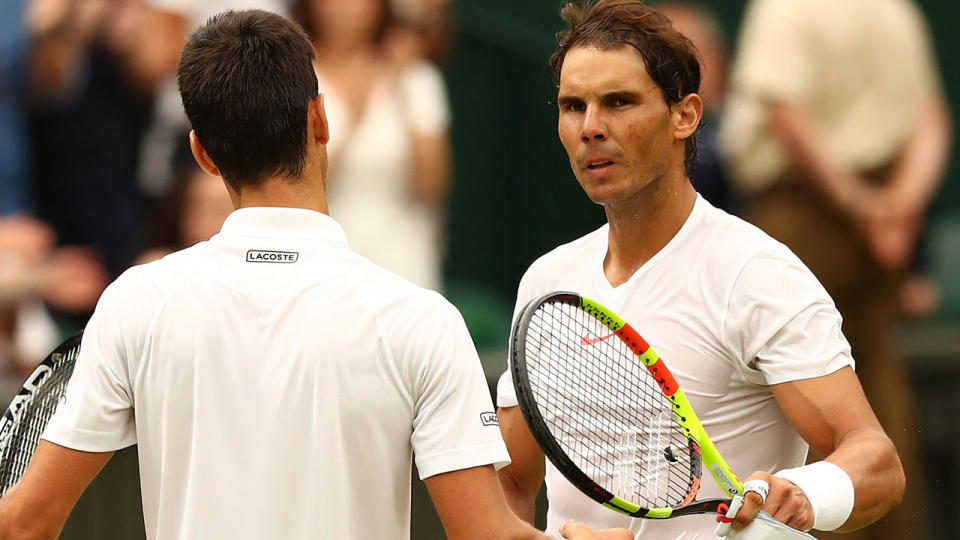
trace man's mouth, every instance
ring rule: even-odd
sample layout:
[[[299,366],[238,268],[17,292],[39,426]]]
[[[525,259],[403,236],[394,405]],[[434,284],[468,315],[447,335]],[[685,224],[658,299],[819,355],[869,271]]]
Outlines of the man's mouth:
[[[608,160],[609,161],[600,161],[594,162],[587,164],[587,168],[593,170],[603,168],[609,166],[613,164],[613,162]]]

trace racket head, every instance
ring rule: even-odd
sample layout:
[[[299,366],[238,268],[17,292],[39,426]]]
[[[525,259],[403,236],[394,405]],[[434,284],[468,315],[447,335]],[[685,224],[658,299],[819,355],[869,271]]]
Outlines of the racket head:
[[[701,483],[701,439],[706,437],[691,407],[668,369],[639,334],[614,313],[595,302],[576,293],[560,291],[547,294],[530,301],[515,322],[510,339],[511,368],[519,405],[533,436],[556,468],[574,485],[585,494],[609,508],[634,517],[661,519],[687,514],[715,512],[730,500],[720,499],[694,502]]]
[[[19,481],[35,451],[45,427],[64,398],[67,384],[72,374],[81,343],[82,331],[66,340],[44,359],[25,381],[0,419],[0,496]]]

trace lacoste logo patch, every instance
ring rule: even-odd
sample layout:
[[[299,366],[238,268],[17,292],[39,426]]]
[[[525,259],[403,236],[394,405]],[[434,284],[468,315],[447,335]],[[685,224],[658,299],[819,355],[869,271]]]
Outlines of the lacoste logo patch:
[[[480,414],[482,425],[487,426],[499,426],[498,418],[495,412],[485,412]]]
[[[256,250],[249,250],[246,254],[246,262],[267,263],[294,263],[298,260],[299,252],[278,251]]]

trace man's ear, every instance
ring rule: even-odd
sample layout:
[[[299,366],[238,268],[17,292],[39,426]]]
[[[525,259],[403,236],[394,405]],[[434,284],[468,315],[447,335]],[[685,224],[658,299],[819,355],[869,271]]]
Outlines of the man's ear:
[[[195,159],[203,170],[212,175],[222,177],[222,176],[218,168],[208,154],[197,136],[195,131],[191,129],[189,136],[190,148]]]
[[[681,100],[671,106],[674,124],[674,136],[678,139],[686,139],[693,135],[699,126],[702,117],[703,109],[703,105],[702,100],[698,94],[692,93],[687,95]]]
[[[314,99],[310,101],[308,111],[308,120],[310,128],[310,133],[315,140],[321,144],[328,144],[330,136],[329,133],[329,128],[323,101],[323,94],[318,94]]]

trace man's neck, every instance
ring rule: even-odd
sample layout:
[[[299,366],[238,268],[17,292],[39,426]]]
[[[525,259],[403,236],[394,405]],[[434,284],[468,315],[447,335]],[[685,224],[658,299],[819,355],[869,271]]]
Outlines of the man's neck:
[[[679,231],[692,211],[696,198],[696,192],[687,178],[683,177],[675,181],[658,185],[651,185],[633,201],[622,204],[605,206],[609,226],[608,249],[603,263],[605,275],[614,288],[625,282],[645,263],[668,244]]]
[[[319,182],[304,178],[294,181],[284,177],[269,177],[257,186],[246,186],[238,193],[232,193],[234,204],[237,208],[254,207],[279,207],[300,208],[329,214],[325,193]]]

